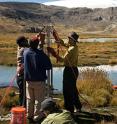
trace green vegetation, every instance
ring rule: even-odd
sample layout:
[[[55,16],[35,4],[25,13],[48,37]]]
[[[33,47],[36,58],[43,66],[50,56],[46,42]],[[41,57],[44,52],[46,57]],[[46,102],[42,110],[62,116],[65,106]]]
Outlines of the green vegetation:
[[[6,88],[0,88],[0,103],[1,107],[0,108],[1,114],[4,114],[2,115],[9,113],[9,112],[11,108],[11,107],[19,105],[18,98],[19,98],[18,95],[15,94],[16,90],[17,91],[19,90],[16,88],[8,87]]]
[[[27,34],[21,33],[23,34],[13,33],[8,33],[10,34],[6,33],[1,33],[0,36],[0,65],[8,65],[9,66],[16,65],[16,55],[17,51],[16,38],[19,36],[23,35],[27,37],[30,35],[31,38],[32,35],[31,34]]]
[[[117,50],[117,42],[102,42],[104,43],[97,42],[93,43],[95,42],[89,43],[90,42],[86,43],[86,42],[84,43],[80,43],[79,46],[79,65],[98,65],[105,64],[109,64],[109,61],[112,60],[116,60],[117,56],[116,54]]]
[[[107,73],[101,70],[97,69],[87,69],[83,71],[82,71],[77,84],[79,91],[83,96],[88,101],[92,107],[97,107],[106,106],[111,105],[109,104],[117,105],[117,101],[116,99],[116,104],[115,103],[115,94],[113,94],[112,84],[108,77]]]
[[[114,106],[117,106],[117,90],[114,90],[113,95],[112,93],[113,96],[110,104]]]

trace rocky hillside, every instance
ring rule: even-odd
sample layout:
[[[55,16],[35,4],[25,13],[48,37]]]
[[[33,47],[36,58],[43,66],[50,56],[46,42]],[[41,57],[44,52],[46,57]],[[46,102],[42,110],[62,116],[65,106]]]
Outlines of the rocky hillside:
[[[32,3],[23,3],[7,2],[4,2],[0,3],[0,32],[22,32],[20,31],[29,32],[38,32],[40,26],[50,24],[50,23],[60,27],[61,26],[68,29],[74,28],[82,32],[100,31],[109,32],[117,32],[117,7],[113,7],[104,9],[100,9],[80,8],[71,8],[71,9],[63,7],[51,6],[47,6],[42,4]]]

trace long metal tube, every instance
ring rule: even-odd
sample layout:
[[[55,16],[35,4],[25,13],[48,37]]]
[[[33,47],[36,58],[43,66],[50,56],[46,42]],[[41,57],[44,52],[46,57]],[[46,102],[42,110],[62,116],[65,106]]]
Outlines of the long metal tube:
[[[48,92],[47,95],[49,97],[52,95],[53,91],[53,69],[49,70],[47,72],[48,79],[47,80],[48,91],[46,92]],[[47,46],[50,47],[51,46],[51,42],[50,38],[51,34],[51,27],[53,26],[48,26],[46,27],[47,35]],[[50,59],[50,55],[48,51],[47,54]]]

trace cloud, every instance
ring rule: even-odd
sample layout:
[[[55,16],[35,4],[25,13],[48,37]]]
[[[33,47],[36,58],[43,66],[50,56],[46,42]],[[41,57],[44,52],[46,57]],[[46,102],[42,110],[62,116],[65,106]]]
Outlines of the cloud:
[[[81,7],[96,8],[102,8],[113,7],[117,7],[117,0],[58,0],[60,1],[57,0],[55,1],[51,2],[47,2],[43,3],[46,5],[50,5],[63,6],[71,8],[74,7]]]

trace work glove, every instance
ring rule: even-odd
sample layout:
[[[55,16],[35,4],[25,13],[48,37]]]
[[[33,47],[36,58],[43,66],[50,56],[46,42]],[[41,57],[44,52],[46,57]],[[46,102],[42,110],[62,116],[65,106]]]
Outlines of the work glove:
[[[57,59],[57,55],[56,51],[52,48],[51,47],[47,47],[47,51],[52,54],[52,56],[56,57]]]
[[[58,44],[60,39],[57,32],[54,28],[53,32],[53,36],[56,42],[57,42]]]
[[[46,43],[45,42],[45,34],[46,36],[45,32],[41,32],[35,36],[39,37],[38,38],[40,42],[41,41],[42,44]]]
[[[45,34],[46,33],[42,32],[38,35],[40,36],[40,41],[44,43],[45,41]]]

